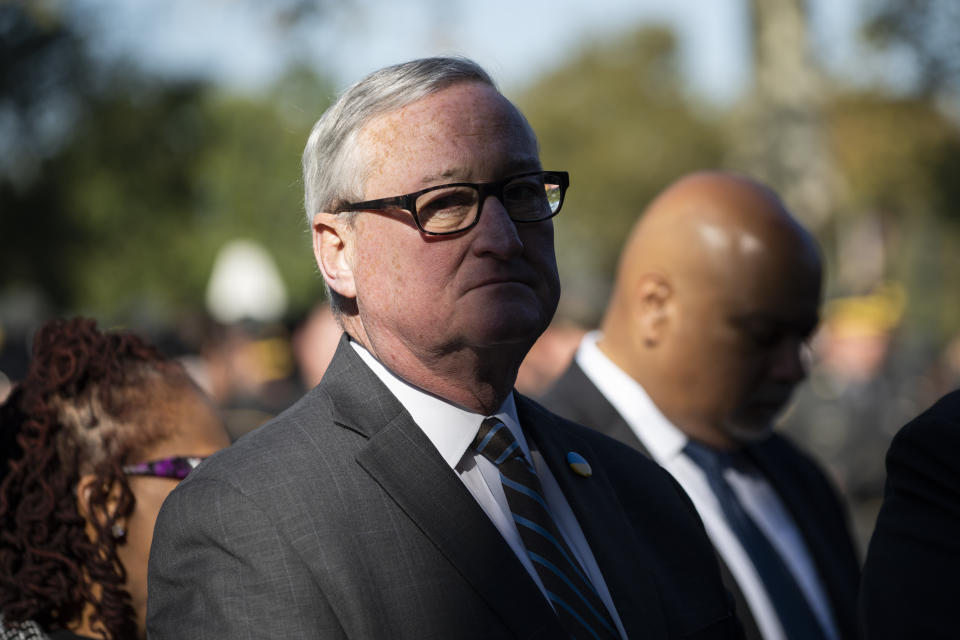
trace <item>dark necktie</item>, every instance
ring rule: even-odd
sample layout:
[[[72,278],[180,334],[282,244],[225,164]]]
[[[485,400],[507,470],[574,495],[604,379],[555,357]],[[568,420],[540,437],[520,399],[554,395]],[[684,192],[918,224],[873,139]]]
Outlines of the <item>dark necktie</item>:
[[[732,488],[724,477],[724,470],[733,466],[733,457],[729,454],[713,449],[689,440],[683,452],[702,469],[722,509],[725,519],[749,556],[776,611],[787,637],[800,640],[820,640],[826,637],[797,581],[779,553],[742,506]]]
[[[541,486],[533,466],[526,458],[510,430],[500,420],[491,417],[484,420],[474,441],[474,449],[498,467],[507,502],[528,555],[539,576],[565,630],[574,639],[604,639],[619,638],[608,611],[561,535],[545,500]]]

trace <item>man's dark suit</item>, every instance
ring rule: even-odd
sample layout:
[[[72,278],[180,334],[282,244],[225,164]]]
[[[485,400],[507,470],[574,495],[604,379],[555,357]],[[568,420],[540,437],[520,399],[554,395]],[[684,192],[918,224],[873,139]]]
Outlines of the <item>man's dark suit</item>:
[[[343,339],[322,383],[279,417],[208,460],[185,480],[165,502],[155,533],[151,557],[148,626],[152,640],[191,637],[380,638],[442,639],[461,638],[564,638],[554,612],[490,520],[410,416]],[[740,636],[706,534],[689,500],[668,474],[620,443],[551,414],[530,399],[516,395],[519,420],[555,475],[592,549],[628,635],[633,638],[723,638]],[[592,478],[575,475],[565,459],[569,450],[582,454],[593,466]]]
[[[866,558],[860,600],[864,637],[870,640],[882,640],[907,637],[933,639],[958,638],[957,606],[960,601],[960,446],[960,389],[947,395],[900,430],[892,442],[886,458],[887,476],[885,495]]]
[[[855,610],[859,575],[859,565],[849,528],[846,512],[836,492],[816,463],[780,435],[774,434],[763,442],[747,445],[744,451],[764,474],[790,512],[799,527],[828,595],[838,629],[843,638],[856,638]],[[617,439],[646,454],[645,448],[624,419],[578,365],[574,362],[541,400],[544,406],[562,416]],[[742,592],[721,559],[721,567],[725,583],[734,596],[738,615],[749,638],[761,638]]]

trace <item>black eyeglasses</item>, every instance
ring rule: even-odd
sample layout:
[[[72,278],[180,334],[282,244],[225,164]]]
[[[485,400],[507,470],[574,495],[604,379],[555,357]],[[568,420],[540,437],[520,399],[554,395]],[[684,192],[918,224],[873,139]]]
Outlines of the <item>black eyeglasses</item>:
[[[178,456],[124,466],[122,470],[127,475],[152,476],[182,480],[206,458],[206,456],[199,456],[187,457]]]
[[[502,204],[513,222],[530,223],[546,220],[554,216],[560,211],[569,182],[568,172],[538,171],[511,176],[499,181],[483,183],[454,183],[430,187],[410,194],[361,202],[341,204],[333,213],[398,209],[409,212],[413,217],[420,232],[431,235],[444,235],[458,233],[471,228],[478,222],[483,202],[490,196],[495,196]]]

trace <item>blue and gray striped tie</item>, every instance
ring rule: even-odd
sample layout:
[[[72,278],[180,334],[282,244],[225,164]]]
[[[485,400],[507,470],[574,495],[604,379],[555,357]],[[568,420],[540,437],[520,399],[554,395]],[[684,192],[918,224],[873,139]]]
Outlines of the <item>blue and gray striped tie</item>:
[[[484,420],[474,442],[474,449],[498,467],[506,498],[527,553],[541,580],[564,629],[573,639],[610,639],[619,637],[609,613],[590,581],[562,537],[544,498],[541,486],[535,471],[510,431],[500,420],[492,417]]]

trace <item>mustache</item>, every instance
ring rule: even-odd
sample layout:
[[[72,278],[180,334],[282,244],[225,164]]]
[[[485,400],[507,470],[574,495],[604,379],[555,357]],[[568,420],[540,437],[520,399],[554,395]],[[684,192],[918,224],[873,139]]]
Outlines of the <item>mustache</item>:
[[[780,409],[789,402],[793,394],[795,386],[791,385],[779,385],[775,387],[769,387],[761,389],[749,396],[748,404],[752,406],[762,406]]]

